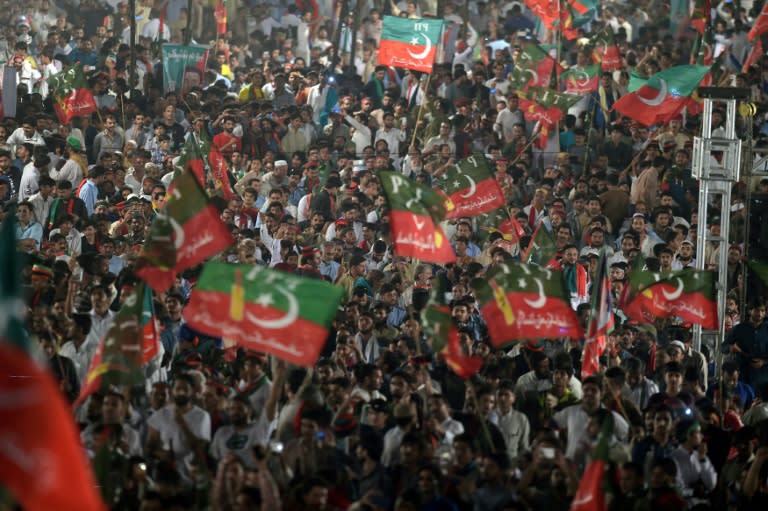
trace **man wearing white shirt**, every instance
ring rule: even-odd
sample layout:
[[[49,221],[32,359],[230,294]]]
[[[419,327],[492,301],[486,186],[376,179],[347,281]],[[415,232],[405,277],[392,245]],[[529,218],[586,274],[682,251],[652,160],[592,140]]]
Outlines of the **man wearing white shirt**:
[[[85,380],[90,364],[92,358],[98,347],[98,341],[89,335],[91,328],[91,318],[89,314],[84,314],[76,313],[71,316],[73,320],[67,332],[67,341],[63,343],[59,351],[59,355],[71,359],[75,365],[78,378],[81,383]]]
[[[400,143],[406,141],[406,132],[394,127],[395,118],[393,112],[386,112],[383,117],[384,124],[384,128],[379,130],[376,135],[374,143],[383,140],[387,142],[387,145],[395,165],[395,167],[399,167],[400,157]]]
[[[29,199],[39,191],[39,182],[41,174],[46,171],[51,159],[45,154],[41,154],[35,156],[33,161],[29,163],[24,167],[20,183],[19,190],[18,201],[22,202]]]
[[[162,32],[161,34],[160,14],[158,10],[152,9],[150,12],[150,19],[144,26],[142,32],[142,36],[153,41],[157,41],[161,40],[170,41],[171,37],[170,29],[167,22],[164,22],[162,26]]]
[[[564,430],[567,440],[567,446],[565,454],[568,459],[573,460],[578,449],[588,435],[587,429],[590,415],[602,406],[602,385],[599,377],[587,377],[582,384],[583,394],[583,403],[570,406],[558,412],[552,417],[559,429]],[[628,423],[618,414],[612,411],[614,422],[613,435],[621,442],[626,441],[628,432]]]
[[[91,330],[89,336],[93,337],[99,340],[104,338],[109,327],[114,319],[115,313],[109,309],[110,302],[108,290],[102,286],[95,286],[91,289],[90,296],[92,308],[90,312],[91,320]]]
[[[426,423],[427,427],[439,440],[441,446],[451,446],[453,442],[454,437],[464,432],[464,428],[461,422],[456,420],[451,417],[447,401],[441,394],[434,394],[429,397],[427,402],[429,413]]]
[[[176,460],[176,467],[183,481],[187,486],[191,486],[193,482],[190,468],[197,454],[205,451],[205,446],[211,439],[211,422],[210,415],[206,411],[192,403],[192,397],[195,392],[195,380],[190,374],[182,373],[175,377],[172,392],[173,403],[168,405],[152,414],[146,423],[148,427],[145,453],[150,457],[155,457],[158,451],[171,452],[172,458]]]
[[[35,146],[45,146],[46,144],[42,135],[38,133],[35,127],[37,123],[34,117],[25,117],[21,127],[16,129],[6,140],[6,145],[10,145],[14,153],[19,145],[29,143]]]

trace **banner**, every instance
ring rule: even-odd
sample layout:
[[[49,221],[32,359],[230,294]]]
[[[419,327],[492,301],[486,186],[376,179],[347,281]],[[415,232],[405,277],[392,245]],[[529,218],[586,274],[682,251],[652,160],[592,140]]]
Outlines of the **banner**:
[[[170,92],[179,92],[185,95],[192,87],[204,85],[204,75],[208,54],[208,47],[199,45],[162,44],[163,77],[163,88],[164,94]]]

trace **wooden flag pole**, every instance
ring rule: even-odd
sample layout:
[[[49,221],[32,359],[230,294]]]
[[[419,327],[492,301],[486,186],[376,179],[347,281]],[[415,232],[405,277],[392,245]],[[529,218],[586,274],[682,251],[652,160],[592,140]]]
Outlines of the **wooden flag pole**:
[[[419,123],[421,119],[423,112],[424,105],[427,100],[428,94],[432,73],[429,72],[425,87],[424,97],[419,107],[413,133],[409,147],[414,146],[418,130]],[[415,93],[418,94],[418,89]]]

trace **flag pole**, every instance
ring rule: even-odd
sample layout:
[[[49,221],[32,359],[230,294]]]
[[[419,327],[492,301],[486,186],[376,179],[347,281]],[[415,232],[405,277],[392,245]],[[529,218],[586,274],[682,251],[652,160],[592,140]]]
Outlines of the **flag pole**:
[[[423,112],[424,105],[427,100],[427,97],[432,74],[433,73],[428,73],[427,81],[425,87],[424,97],[419,107],[412,137],[411,142],[409,147],[414,146],[416,138],[418,131],[418,126],[422,116]],[[418,89],[415,93],[418,94]]]

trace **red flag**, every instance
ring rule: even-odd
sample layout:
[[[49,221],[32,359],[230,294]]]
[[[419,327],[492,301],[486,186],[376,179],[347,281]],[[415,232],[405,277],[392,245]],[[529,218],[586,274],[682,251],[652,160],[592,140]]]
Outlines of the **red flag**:
[[[694,5],[694,9],[690,19],[690,25],[701,34],[705,33],[705,29],[711,24],[711,4],[710,0],[697,0]]]
[[[154,309],[154,305],[152,291],[149,286],[140,286],[143,290],[141,324],[142,330],[143,348],[142,365],[148,362],[160,352],[160,344],[157,320]]]
[[[128,296],[95,352],[75,406],[79,406],[89,396],[105,386],[134,384],[142,380],[141,367],[159,352],[158,336],[150,287],[142,281],[135,291]]]
[[[216,21],[217,31],[217,35],[225,35],[227,31],[227,11],[224,5],[223,0],[217,0],[215,6],[214,13],[214,17]]]
[[[752,41],[757,37],[768,31],[768,1],[763,6],[763,7],[759,15],[755,21],[752,27],[747,36],[748,40]]]
[[[431,74],[440,40],[443,28],[443,20],[429,19],[425,18],[417,19],[389,16],[383,16],[382,33],[377,58],[380,65],[404,68]]]
[[[601,251],[596,274],[596,286],[593,292],[590,320],[587,329],[587,333],[584,346],[582,365],[582,379],[583,379],[599,371],[599,358],[605,350],[607,334],[613,329],[614,321],[612,306],[611,284],[608,272],[607,258],[604,250]]]
[[[460,161],[446,171],[444,175],[445,185],[444,193],[449,197],[446,203],[447,214],[445,218],[473,217],[496,209],[504,205],[503,193],[491,170],[488,162],[483,154],[479,153],[470,156]],[[439,194],[444,191],[436,189]]]
[[[557,14],[560,8],[559,4],[559,0],[524,0],[524,2],[534,15],[535,17],[539,18],[546,27],[551,29],[554,25],[554,22],[559,19]]]
[[[50,375],[39,367],[23,353],[7,343],[1,343],[0,348],[0,392],[2,404],[0,408],[0,482],[9,488],[22,507],[29,510],[94,511],[107,509],[97,491],[97,486],[74,423],[70,407],[65,403],[60,390]]]
[[[498,271],[478,282],[475,291],[482,315],[486,322],[494,345],[499,346],[509,341],[533,338],[564,337],[579,339],[584,335],[563,285],[562,272],[523,264],[500,265]]]
[[[706,329],[718,329],[718,315],[714,276],[713,272],[686,269],[670,274],[664,279],[650,285],[635,296],[623,311],[631,318],[646,323],[649,316],[661,318],[678,317],[687,322],[700,325]]]
[[[467,379],[479,372],[485,362],[482,358],[474,355],[465,355],[460,344],[456,325],[452,324],[448,337],[448,342],[446,347],[441,353],[449,368],[457,375],[463,379]]]
[[[610,440],[614,432],[614,420],[613,413],[609,413],[602,422],[597,442],[592,453],[592,460],[581,477],[577,491],[571,503],[570,511],[606,511],[607,507],[605,495],[605,491],[609,466],[609,456]]]
[[[234,242],[230,232],[221,220],[215,206],[210,203],[193,172],[184,171],[172,182],[173,190],[162,213],[156,216],[140,256],[137,274],[143,279],[157,292],[164,292],[173,285],[177,273],[194,266],[231,245]]]
[[[667,122],[679,114],[686,105],[690,103],[689,99],[704,77],[710,70],[709,66],[693,65],[670,67],[654,75],[636,91],[626,94],[613,104],[613,109],[618,112],[647,126]]]
[[[759,38],[753,45],[743,65],[742,70],[743,73],[746,73],[752,65],[758,63],[764,54],[764,52],[761,38]]]
[[[378,174],[381,181],[381,185],[390,207],[390,224],[396,253],[401,256],[414,257],[429,262],[446,263],[455,261],[455,253],[439,223],[446,215],[444,197],[427,187],[406,179],[399,172],[383,171]]]
[[[211,149],[208,158],[211,168],[212,176],[216,190],[221,190],[224,198],[228,201],[236,197],[236,195],[231,186],[227,163],[222,154],[217,149]]]
[[[603,487],[603,483],[606,467],[606,462],[602,460],[593,460],[587,467],[584,473],[581,477],[577,491],[571,503],[570,511],[604,511],[607,509]]]
[[[185,311],[185,316],[190,326],[204,333],[234,340],[240,345],[273,354],[286,361],[303,366],[313,366],[328,337],[328,329],[336,315],[344,290],[318,279],[312,279],[251,265],[233,264],[211,261],[206,264],[194,290],[190,302]]]

